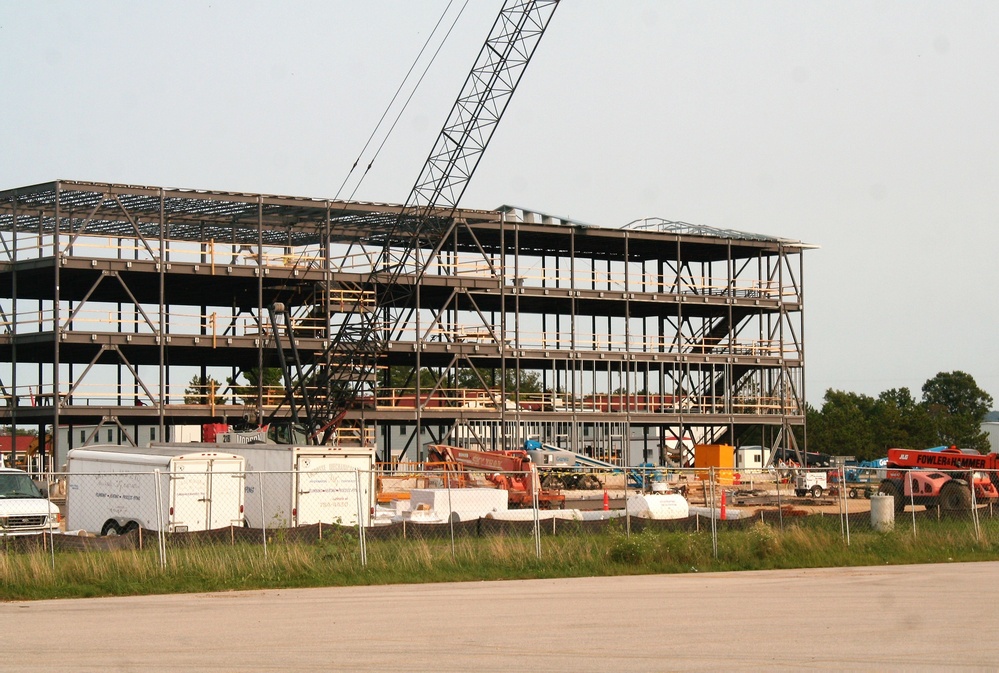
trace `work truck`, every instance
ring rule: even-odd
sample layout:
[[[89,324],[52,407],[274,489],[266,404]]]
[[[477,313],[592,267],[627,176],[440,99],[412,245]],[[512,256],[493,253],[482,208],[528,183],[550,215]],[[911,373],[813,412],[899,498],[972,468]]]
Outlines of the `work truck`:
[[[957,512],[971,510],[973,502],[978,504],[995,503],[999,498],[999,492],[994,481],[998,478],[996,470],[999,458],[996,454],[983,455],[974,450],[962,450],[955,446],[925,450],[889,449],[885,477],[879,485],[879,493],[893,496],[895,510],[901,512],[907,504],[939,507],[942,512]]]
[[[61,514],[59,508],[44,496],[27,473],[19,469],[0,467],[0,536],[15,536],[58,532],[60,528]]]

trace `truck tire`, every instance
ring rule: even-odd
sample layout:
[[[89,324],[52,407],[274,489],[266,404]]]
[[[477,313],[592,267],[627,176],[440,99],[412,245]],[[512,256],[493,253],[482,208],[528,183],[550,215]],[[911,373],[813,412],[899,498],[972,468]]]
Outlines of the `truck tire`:
[[[823,489],[820,485],[816,484],[810,488],[810,493],[813,498],[820,498],[823,494]]]
[[[120,530],[116,521],[113,520],[106,521],[101,530],[101,536],[116,536],[120,534]]]
[[[903,511],[906,503],[901,490],[895,482],[888,480],[883,480],[878,489],[878,493],[885,495],[891,495],[894,499],[894,509],[897,514]]]
[[[970,489],[965,487],[961,484],[954,481],[948,481],[940,488],[939,503],[942,511],[947,512],[965,512],[971,510],[971,496]]]

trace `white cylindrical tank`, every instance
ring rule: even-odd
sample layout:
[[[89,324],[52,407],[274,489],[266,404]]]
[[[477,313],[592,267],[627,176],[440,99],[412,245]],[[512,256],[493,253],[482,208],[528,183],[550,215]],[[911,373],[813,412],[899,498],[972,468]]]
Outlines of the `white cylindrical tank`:
[[[894,496],[881,494],[872,494],[870,499],[871,503],[871,523],[874,530],[880,532],[886,532],[894,529],[895,513]]]
[[[689,505],[686,499],[680,494],[654,494],[637,494],[629,495],[627,502],[627,511],[632,516],[654,519],[679,519],[689,517]]]

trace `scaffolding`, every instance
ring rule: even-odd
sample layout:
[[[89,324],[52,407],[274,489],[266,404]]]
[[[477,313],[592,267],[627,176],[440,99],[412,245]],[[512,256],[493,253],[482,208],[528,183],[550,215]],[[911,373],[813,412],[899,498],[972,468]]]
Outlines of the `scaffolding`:
[[[415,301],[401,309],[383,308],[387,343],[374,376],[348,411],[340,442],[378,443],[385,458],[420,458],[421,443],[446,439],[509,447],[529,435],[577,451],[619,457],[635,436],[658,442],[735,442],[754,429],[774,436],[804,424],[803,251],[810,246],[796,241],[647,220],[617,228],[591,226],[514,207],[492,210],[457,209],[445,244],[425,254],[423,274],[400,274],[392,282],[414,286]],[[361,286],[371,278],[384,242],[391,239],[402,210],[400,205],[67,181],[59,181],[0,192],[0,423],[21,428],[67,428],[65,445],[56,446],[55,465],[81,440],[73,428],[115,426],[127,444],[149,425],[165,438],[168,426],[226,422],[257,424],[282,417],[283,385],[271,372],[279,363],[268,307],[279,301],[295,308],[286,316],[302,359],[320,358],[348,314],[374,301]]]

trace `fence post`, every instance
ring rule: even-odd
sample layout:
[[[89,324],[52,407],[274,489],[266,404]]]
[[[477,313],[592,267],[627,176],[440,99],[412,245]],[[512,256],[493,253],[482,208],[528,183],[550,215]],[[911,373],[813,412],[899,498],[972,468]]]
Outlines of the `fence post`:
[[[541,559],[540,522],[540,506],[539,501],[540,479],[535,465],[531,463],[529,478],[532,485],[532,502],[534,525],[534,534],[536,558]]]
[[[627,468],[623,469],[624,485],[625,516],[626,524],[626,537],[630,539],[630,511],[627,506],[629,493],[628,486],[629,476],[629,472]]]
[[[156,510],[157,510],[158,548],[161,570],[165,570],[166,566],[165,532],[164,529],[162,495],[160,487],[160,472],[157,468],[153,473]]]
[[[266,531],[266,519],[264,505],[264,498],[262,482],[262,472],[257,471],[258,481],[258,486],[260,506],[261,527],[262,533],[264,556],[266,560],[268,557],[267,540]]]
[[[981,543],[981,533],[978,515],[977,502],[977,496],[975,486],[975,472],[971,470],[968,474],[971,493],[971,498],[972,516],[973,524],[977,541]]]
[[[910,493],[911,516],[912,520],[913,535],[914,539],[917,535],[916,518],[915,512],[914,491],[912,484],[912,475],[911,470],[906,470],[906,477],[908,482]],[[898,496],[904,499],[904,492]]]
[[[850,526],[848,500],[848,492],[846,487],[845,466],[840,466],[840,495],[842,500],[844,516],[843,519],[845,527],[846,542],[847,546],[850,546]]]
[[[779,468],[774,469],[776,494],[777,498],[779,528],[782,533],[784,529],[783,522],[783,514],[781,496],[780,483],[782,478]]]
[[[452,503],[450,477],[447,470],[444,470],[444,476],[445,484],[447,489],[448,503],[448,519],[450,535],[452,561],[456,561],[455,537],[454,532],[454,515]]]
[[[846,492],[846,485],[842,470],[841,468],[836,468],[834,477],[831,471],[827,473],[827,486],[834,483],[838,486],[830,486],[830,494],[835,489],[837,494],[837,504],[841,527],[841,535],[846,541],[845,504],[844,496]],[[835,478],[834,482],[828,481],[831,478]]]
[[[713,551],[713,555],[716,561],[718,558],[717,518],[716,509],[715,476],[714,465],[709,468],[709,479],[710,485],[711,503],[709,508],[711,524],[711,531]]]
[[[357,519],[359,542],[361,563],[362,567],[367,565],[366,546],[366,532],[364,524],[364,519],[366,512],[364,508],[364,499],[362,495],[362,488],[359,469],[354,469],[355,477],[357,497],[358,513]]]
[[[988,508],[989,506],[989,523],[994,526],[994,521],[995,515],[994,510],[995,500],[990,498]],[[987,472],[986,473],[993,484],[999,483],[999,480],[996,479],[997,476],[995,470]]]
[[[54,572],[55,568],[54,539],[51,524],[52,503],[49,499],[55,479],[55,474],[46,477],[47,486],[46,493],[46,499],[49,503],[48,508],[50,515],[49,521],[47,527],[49,535],[49,548],[51,556],[51,567]],[[57,513],[56,521],[58,522],[61,518]],[[68,494],[68,486],[66,490]]]

